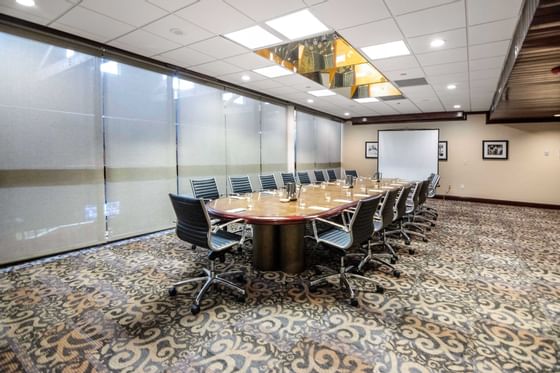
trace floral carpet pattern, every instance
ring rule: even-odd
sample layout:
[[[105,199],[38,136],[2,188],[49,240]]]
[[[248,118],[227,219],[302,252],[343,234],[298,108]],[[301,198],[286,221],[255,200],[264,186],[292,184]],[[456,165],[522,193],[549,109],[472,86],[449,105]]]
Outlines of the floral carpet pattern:
[[[190,312],[191,298],[198,285],[183,286],[176,297],[170,297],[166,290],[173,282],[198,274],[207,263],[204,249],[193,250],[170,231],[0,270],[0,372],[235,372],[560,372],[560,211],[448,201],[429,201],[440,213],[437,226],[429,233],[430,242],[413,241],[414,256],[401,249],[398,267],[403,274],[398,279],[379,268],[367,270],[366,275],[374,278],[387,290],[382,295],[370,290],[371,285],[354,282],[360,288],[358,308],[350,306],[344,294],[335,287],[326,286],[310,291],[305,283],[313,271],[306,271],[301,277],[277,272],[258,272],[251,269],[251,248],[247,248],[242,255],[229,255],[225,265],[232,263],[248,272],[246,287],[249,294],[245,303],[237,302],[234,294],[219,288],[212,290],[201,304],[202,311],[194,317]],[[327,250],[311,256],[319,262],[328,257]]]

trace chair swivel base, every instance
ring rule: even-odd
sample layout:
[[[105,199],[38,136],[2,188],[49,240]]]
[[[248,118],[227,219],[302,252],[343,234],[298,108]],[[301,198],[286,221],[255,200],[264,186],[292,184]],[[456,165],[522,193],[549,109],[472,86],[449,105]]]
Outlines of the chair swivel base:
[[[383,265],[387,267],[391,270],[392,275],[398,278],[400,277],[401,273],[393,264],[395,264],[397,259],[396,255],[389,253],[376,253],[372,252],[371,247],[376,245],[368,245],[368,249],[367,254],[360,262],[357,268],[357,274],[363,274],[363,269],[368,263],[373,262],[379,265]],[[386,242],[380,242],[380,244],[386,245],[390,247]]]
[[[187,279],[176,283],[168,290],[169,295],[173,296],[177,295],[177,287],[190,283],[197,282],[204,282],[204,284],[199,291],[198,291],[191,307],[191,312],[194,316],[200,312],[200,303],[207,292],[214,284],[221,284],[237,292],[239,301],[244,302],[246,294],[245,290],[240,286],[226,279],[225,277],[236,277],[242,281],[244,276],[243,271],[233,271],[218,273],[215,272],[215,265],[214,261],[210,261],[210,269],[203,268],[203,273],[201,276]]]

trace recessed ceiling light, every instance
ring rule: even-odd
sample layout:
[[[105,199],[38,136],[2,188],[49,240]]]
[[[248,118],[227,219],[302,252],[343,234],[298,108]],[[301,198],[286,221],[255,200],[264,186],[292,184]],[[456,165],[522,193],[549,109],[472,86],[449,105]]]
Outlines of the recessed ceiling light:
[[[177,28],[172,28],[168,31],[171,31],[169,32],[175,35],[179,35],[178,36],[185,34],[184,33],[181,29]]]
[[[393,42],[375,45],[362,48],[361,49],[369,58],[373,60],[386,58],[405,55],[409,55],[410,53],[404,42],[402,40]]]
[[[350,116],[350,113],[349,112],[345,112],[344,115],[346,116]]]
[[[241,78],[242,80],[246,82],[251,80],[251,77],[250,76],[245,74],[246,75],[242,75]]]
[[[248,28],[234,32],[226,34],[224,36],[248,48],[253,49],[262,47],[277,43],[283,41],[271,33],[259,26],[253,26]]]
[[[439,39],[434,39],[430,42],[430,46],[434,48],[437,48],[443,46],[445,43],[446,42],[442,39],[437,38]]]
[[[368,119],[364,117],[362,120],[364,122],[368,121],[366,120]]]
[[[455,105],[452,107],[455,109],[460,109],[461,107],[461,105],[457,105],[459,104]]]
[[[353,100],[359,103],[365,103],[378,102],[379,100],[377,98],[373,97],[368,97],[364,98],[358,98]]]
[[[17,3],[23,6],[30,7],[35,6],[35,1],[33,0],[16,0]]]
[[[555,114],[552,116],[556,117],[560,117],[560,113],[559,114]]]
[[[336,95],[336,93],[330,90],[326,89],[321,89],[323,90],[314,90],[306,92],[314,96],[318,97],[331,96]]]
[[[270,27],[292,40],[310,35],[317,34],[328,30],[328,27],[319,21],[309,10],[305,9],[291,14],[268,21],[265,23]]]
[[[288,75],[293,74],[293,72],[282,67],[277,65],[273,66],[271,66],[263,68],[255,69],[253,71],[269,78],[273,78]]]
[[[449,90],[453,90],[456,89],[456,85],[454,84],[451,84],[447,85],[447,89]]]
[[[309,103],[313,103],[315,101],[312,99],[307,99],[308,104]]]

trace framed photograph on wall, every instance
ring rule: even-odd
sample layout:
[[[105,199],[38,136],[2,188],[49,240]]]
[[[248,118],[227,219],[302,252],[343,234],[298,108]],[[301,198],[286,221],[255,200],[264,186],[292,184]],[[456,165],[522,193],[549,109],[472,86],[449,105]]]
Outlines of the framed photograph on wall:
[[[378,157],[378,142],[376,141],[366,141],[365,144],[365,158],[368,159],[377,159]]]
[[[439,141],[438,144],[438,160],[443,161],[447,161],[448,159],[448,142],[446,141]]]
[[[492,159],[501,160],[508,160],[508,140],[483,140],[482,145],[483,159],[488,160],[494,160]]]

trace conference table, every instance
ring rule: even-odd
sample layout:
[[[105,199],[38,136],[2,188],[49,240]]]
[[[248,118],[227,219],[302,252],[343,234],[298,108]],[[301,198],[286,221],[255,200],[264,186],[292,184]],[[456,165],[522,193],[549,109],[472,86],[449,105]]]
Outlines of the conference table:
[[[410,182],[397,179],[385,179],[379,181],[361,177],[356,179],[352,188],[347,188],[342,180],[300,186],[299,198],[295,201],[287,201],[285,190],[276,190],[256,192],[238,196],[232,195],[211,201],[207,205],[209,214],[213,217],[224,219],[232,219],[243,218],[253,227],[253,265],[257,270],[266,271],[283,271],[287,273],[302,273],[305,267],[304,246],[305,224],[316,217],[325,218],[337,215],[345,209],[355,206],[362,199],[382,194],[391,189],[400,188]]]

